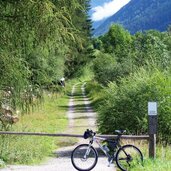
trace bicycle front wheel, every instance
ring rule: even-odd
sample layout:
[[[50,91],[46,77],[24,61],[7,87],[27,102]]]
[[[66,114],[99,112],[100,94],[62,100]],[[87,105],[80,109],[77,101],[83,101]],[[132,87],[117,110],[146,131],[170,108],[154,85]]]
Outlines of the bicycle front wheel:
[[[97,163],[98,157],[97,152],[93,147],[88,145],[89,144],[82,144],[78,146],[77,146],[73,151],[71,155],[71,160],[73,165],[77,170],[82,171],[89,171],[94,168]]]
[[[132,145],[125,145],[120,148],[119,149],[116,154],[116,163],[119,168],[123,171],[127,171],[132,170],[130,169],[140,164],[142,165],[143,163],[143,156],[141,152],[136,146]]]

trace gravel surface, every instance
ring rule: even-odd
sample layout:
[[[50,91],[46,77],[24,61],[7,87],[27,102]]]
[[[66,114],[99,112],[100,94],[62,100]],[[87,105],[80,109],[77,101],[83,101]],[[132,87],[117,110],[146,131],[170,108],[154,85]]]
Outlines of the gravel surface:
[[[80,85],[77,84],[73,86],[69,103],[67,115],[69,119],[69,128],[67,132],[64,133],[83,133],[82,131],[88,128],[94,130],[96,130],[96,114],[92,109],[90,105],[90,102],[85,93],[85,82],[81,87],[81,94],[77,95],[78,89],[80,89]],[[56,157],[52,158],[49,158],[48,161],[39,165],[30,166],[22,165],[10,165],[3,169],[0,169],[0,171],[76,171],[72,165],[70,157],[71,155],[72,150],[79,144],[83,143],[87,143],[89,142],[83,139],[80,139],[78,143],[73,146],[65,147],[59,149],[54,152],[56,156]],[[103,156],[99,156],[97,165],[95,167],[92,171],[116,171],[113,164],[109,167],[108,168],[108,163],[107,159]]]

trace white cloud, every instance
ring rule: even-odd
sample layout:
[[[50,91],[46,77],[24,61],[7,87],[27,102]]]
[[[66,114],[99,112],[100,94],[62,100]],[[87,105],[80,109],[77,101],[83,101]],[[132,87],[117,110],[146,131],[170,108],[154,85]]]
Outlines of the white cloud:
[[[125,5],[129,2],[131,1],[129,0],[112,0],[111,2],[105,3],[104,2],[103,6],[98,6],[93,8],[92,10],[94,11],[92,15],[92,20],[94,21],[98,21],[113,15],[114,14],[118,11]]]

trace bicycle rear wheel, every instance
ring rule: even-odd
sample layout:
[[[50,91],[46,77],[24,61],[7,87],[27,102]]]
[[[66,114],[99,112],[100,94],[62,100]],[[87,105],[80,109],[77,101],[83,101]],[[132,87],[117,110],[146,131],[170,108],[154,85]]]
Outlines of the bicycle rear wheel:
[[[130,169],[140,164],[142,165],[143,163],[143,156],[141,152],[136,146],[132,145],[125,145],[120,148],[119,149],[116,154],[116,163],[119,168],[123,171],[127,171],[132,170]]]
[[[97,163],[98,157],[97,152],[91,145],[90,148],[88,144],[82,144],[78,146],[73,150],[73,151],[71,155],[71,160],[73,165],[77,170],[82,171],[89,171],[94,168]]]

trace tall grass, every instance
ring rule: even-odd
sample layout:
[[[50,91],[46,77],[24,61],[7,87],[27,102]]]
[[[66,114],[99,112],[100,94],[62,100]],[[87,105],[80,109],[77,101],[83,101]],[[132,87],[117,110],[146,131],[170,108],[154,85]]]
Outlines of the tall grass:
[[[170,150],[171,152],[171,147],[169,146],[167,146],[165,147],[159,144],[158,144],[156,149],[157,153],[156,155],[156,159],[150,159],[148,156],[148,148],[145,149],[143,146],[140,146],[141,151],[142,150],[145,157],[144,161],[144,165],[143,166],[139,165],[135,168],[134,168],[130,171],[145,171],[143,170],[148,171],[171,171],[171,155]]]
[[[13,125],[12,131],[29,132],[39,132],[54,133],[58,133],[63,132],[66,128],[68,122],[65,114],[67,109],[68,99],[67,95],[59,94],[49,94],[45,93],[44,97],[44,101],[41,106],[40,106],[31,113],[20,116],[20,120],[14,127]],[[14,163],[25,164],[37,163],[41,161],[46,157],[51,155],[53,150],[58,147],[60,139],[58,138],[49,137],[27,136],[20,136],[4,135],[0,135],[0,165],[4,165],[4,162],[10,164]]]

